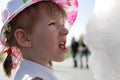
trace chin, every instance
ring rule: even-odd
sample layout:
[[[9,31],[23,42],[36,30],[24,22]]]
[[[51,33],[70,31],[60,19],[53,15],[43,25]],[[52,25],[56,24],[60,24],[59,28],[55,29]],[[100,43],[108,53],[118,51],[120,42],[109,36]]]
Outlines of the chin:
[[[65,60],[65,57],[61,58],[54,60],[57,62],[61,62]]]

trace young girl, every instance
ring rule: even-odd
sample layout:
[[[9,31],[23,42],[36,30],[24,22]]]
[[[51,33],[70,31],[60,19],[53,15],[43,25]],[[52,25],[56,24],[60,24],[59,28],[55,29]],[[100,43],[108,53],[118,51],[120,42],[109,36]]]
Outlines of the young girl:
[[[4,70],[7,76],[11,76],[11,70],[13,67],[14,61],[12,57],[17,54],[22,54],[22,59],[20,60],[20,64],[14,80],[32,80],[30,79],[37,80],[57,80],[53,73],[53,72],[49,64],[50,61],[55,61],[59,62],[64,60],[65,58],[65,53],[67,50],[66,46],[65,48],[66,40],[66,35],[68,34],[68,30],[64,27],[67,25],[69,26],[73,24],[76,18],[77,14],[77,10],[78,4],[76,0],[28,0],[11,0],[7,5],[7,10],[3,10],[3,27],[1,33],[1,40],[5,47],[5,49],[1,52],[7,53],[7,56],[3,65]]]

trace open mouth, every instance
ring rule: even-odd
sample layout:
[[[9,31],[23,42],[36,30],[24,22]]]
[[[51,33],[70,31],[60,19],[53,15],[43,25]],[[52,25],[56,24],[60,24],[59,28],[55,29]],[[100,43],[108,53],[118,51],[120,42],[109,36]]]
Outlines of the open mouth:
[[[64,52],[68,51],[67,50],[66,45],[65,47],[66,41],[63,41],[65,42],[62,42],[59,44],[59,48]]]

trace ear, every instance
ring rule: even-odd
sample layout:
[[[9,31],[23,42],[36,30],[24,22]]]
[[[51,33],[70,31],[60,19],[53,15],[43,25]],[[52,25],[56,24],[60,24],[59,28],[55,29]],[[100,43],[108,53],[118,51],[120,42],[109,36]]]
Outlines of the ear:
[[[18,44],[23,47],[31,47],[31,43],[30,36],[22,29],[17,29],[14,34],[15,37]]]

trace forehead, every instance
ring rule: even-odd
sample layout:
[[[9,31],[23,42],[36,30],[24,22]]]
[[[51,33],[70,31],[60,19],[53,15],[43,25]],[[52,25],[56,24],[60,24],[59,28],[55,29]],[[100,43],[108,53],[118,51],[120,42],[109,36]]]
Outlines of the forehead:
[[[48,2],[42,2],[40,6],[39,7],[39,11],[43,14],[47,14],[49,17],[54,18],[66,18],[66,14],[65,10],[55,3],[47,1]]]
[[[60,16],[51,14],[45,13],[48,11],[44,10],[43,11],[41,15],[40,20],[41,23],[45,23],[45,24],[50,22],[54,22],[62,24],[66,23],[65,22],[66,18],[60,15],[58,15]]]

